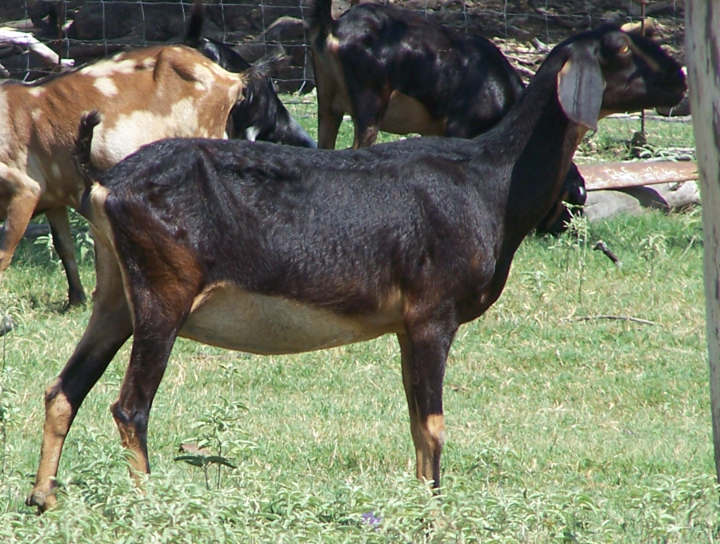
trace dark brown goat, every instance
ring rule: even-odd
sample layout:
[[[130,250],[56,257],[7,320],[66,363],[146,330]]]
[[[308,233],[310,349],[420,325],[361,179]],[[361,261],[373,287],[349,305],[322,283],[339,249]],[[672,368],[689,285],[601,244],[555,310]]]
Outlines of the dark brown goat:
[[[431,21],[408,9],[369,3],[354,6],[334,21],[331,16],[331,0],[314,0],[309,17],[310,40],[317,90],[318,112],[318,142],[320,148],[334,148],[339,127],[345,112],[351,113],[355,131],[353,148],[365,147],[374,144],[379,129],[400,134],[416,133],[467,138],[477,136],[493,127],[519,98],[523,90],[521,78],[496,46],[482,36],[469,36]],[[560,233],[572,215],[564,203],[580,207],[587,201],[584,180],[574,164],[570,167],[564,188],[555,204],[537,226],[538,232]]]
[[[46,415],[41,454],[35,485],[27,502],[43,510],[55,504],[55,480],[64,440],[80,405],[122,344],[134,335],[129,365],[118,399],[111,408],[134,472],[149,472],[147,437],[150,409],[177,335],[228,348],[263,354],[300,352],[355,342],[393,332],[399,341],[418,477],[440,484],[440,458],[444,440],[442,385],[447,355],[458,327],[482,314],[501,295],[516,248],[558,197],[576,145],[602,114],[677,103],[686,88],[681,68],[653,43],[609,26],[572,37],[552,51],[519,101],[495,129],[474,139],[422,138],[345,151],[303,150],[281,145],[196,139],[165,140],[146,146],[102,175],[90,172],[97,181],[85,193],[82,209],[96,234],[98,283],[94,308],[86,332],[63,370],[45,392]],[[88,169],[89,127],[92,117],[81,127],[80,162]]]

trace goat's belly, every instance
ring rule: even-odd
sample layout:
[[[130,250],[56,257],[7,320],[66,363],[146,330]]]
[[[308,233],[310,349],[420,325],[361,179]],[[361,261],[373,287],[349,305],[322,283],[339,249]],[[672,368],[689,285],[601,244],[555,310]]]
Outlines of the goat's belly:
[[[400,321],[395,311],[356,317],[349,317],[289,299],[251,293],[230,284],[208,288],[196,298],[191,311],[180,332],[181,336],[204,343],[235,350],[260,354],[272,354],[295,353],[320,349],[371,339],[386,333],[400,331]]]
[[[433,117],[422,103],[416,99],[397,91],[393,91],[390,100],[386,113],[381,122],[380,128],[385,131],[398,134],[417,133],[424,135],[443,135],[445,130],[445,120]]]

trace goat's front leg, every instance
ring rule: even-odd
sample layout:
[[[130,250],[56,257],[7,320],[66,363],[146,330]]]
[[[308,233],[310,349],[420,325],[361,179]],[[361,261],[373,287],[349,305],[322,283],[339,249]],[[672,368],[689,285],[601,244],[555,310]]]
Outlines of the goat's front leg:
[[[56,380],[45,392],[45,407],[46,411],[40,459],[35,484],[25,504],[36,507],[42,512],[55,505],[56,476],[65,439],[74,418],[83,400],[107,367],[110,361],[132,332],[130,313],[124,294],[120,273],[109,249],[99,242],[96,246],[96,264],[97,286],[92,314],[85,333],[65,367]]]
[[[86,298],[80,279],[77,262],[75,258],[75,249],[68,218],[67,211],[65,207],[48,210],[45,213],[51,228],[54,245],[63,265],[68,281],[68,293],[69,303],[71,306],[81,304],[85,302]]]
[[[402,375],[409,411],[411,432],[416,452],[416,477],[433,482],[433,487],[440,487],[440,459],[445,438],[442,399],[443,382],[446,359],[456,328],[449,326],[439,326],[435,323],[428,323],[408,330],[407,334],[398,334],[402,357]]]
[[[351,94],[354,110],[353,114],[354,132],[354,139],[353,148],[356,149],[373,145],[377,138],[381,121],[385,115],[389,102],[389,94],[385,93],[380,93],[372,89],[365,89]]]
[[[342,120],[343,114],[333,111],[331,107],[324,106],[318,109],[318,147],[324,149],[334,149],[336,145],[337,136]]]
[[[5,217],[4,232],[0,233],[0,278],[10,264],[15,250],[24,233],[42,194],[43,190],[40,184],[22,172],[3,163],[0,163],[0,198],[9,198]]]

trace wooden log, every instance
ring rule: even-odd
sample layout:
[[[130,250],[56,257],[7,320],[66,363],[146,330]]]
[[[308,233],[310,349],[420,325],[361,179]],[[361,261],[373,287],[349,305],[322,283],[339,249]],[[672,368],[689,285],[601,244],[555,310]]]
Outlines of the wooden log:
[[[697,164],[693,161],[679,161],[659,160],[657,161],[635,161],[609,162],[593,164],[578,165],[580,172],[585,179],[587,191],[594,191],[612,189],[619,189],[676,182],[693,181],[698,179]]]

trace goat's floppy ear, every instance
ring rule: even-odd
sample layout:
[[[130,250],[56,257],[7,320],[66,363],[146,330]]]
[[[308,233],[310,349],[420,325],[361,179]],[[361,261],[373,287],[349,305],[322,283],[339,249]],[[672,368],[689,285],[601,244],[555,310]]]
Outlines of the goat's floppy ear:
[[[562,108],[569,119],[595,131],[600,113],[605,85],[598,59],[589,50],[583,49],[574,52],[570,55],[557,75],[557,88],[558,98]]]

